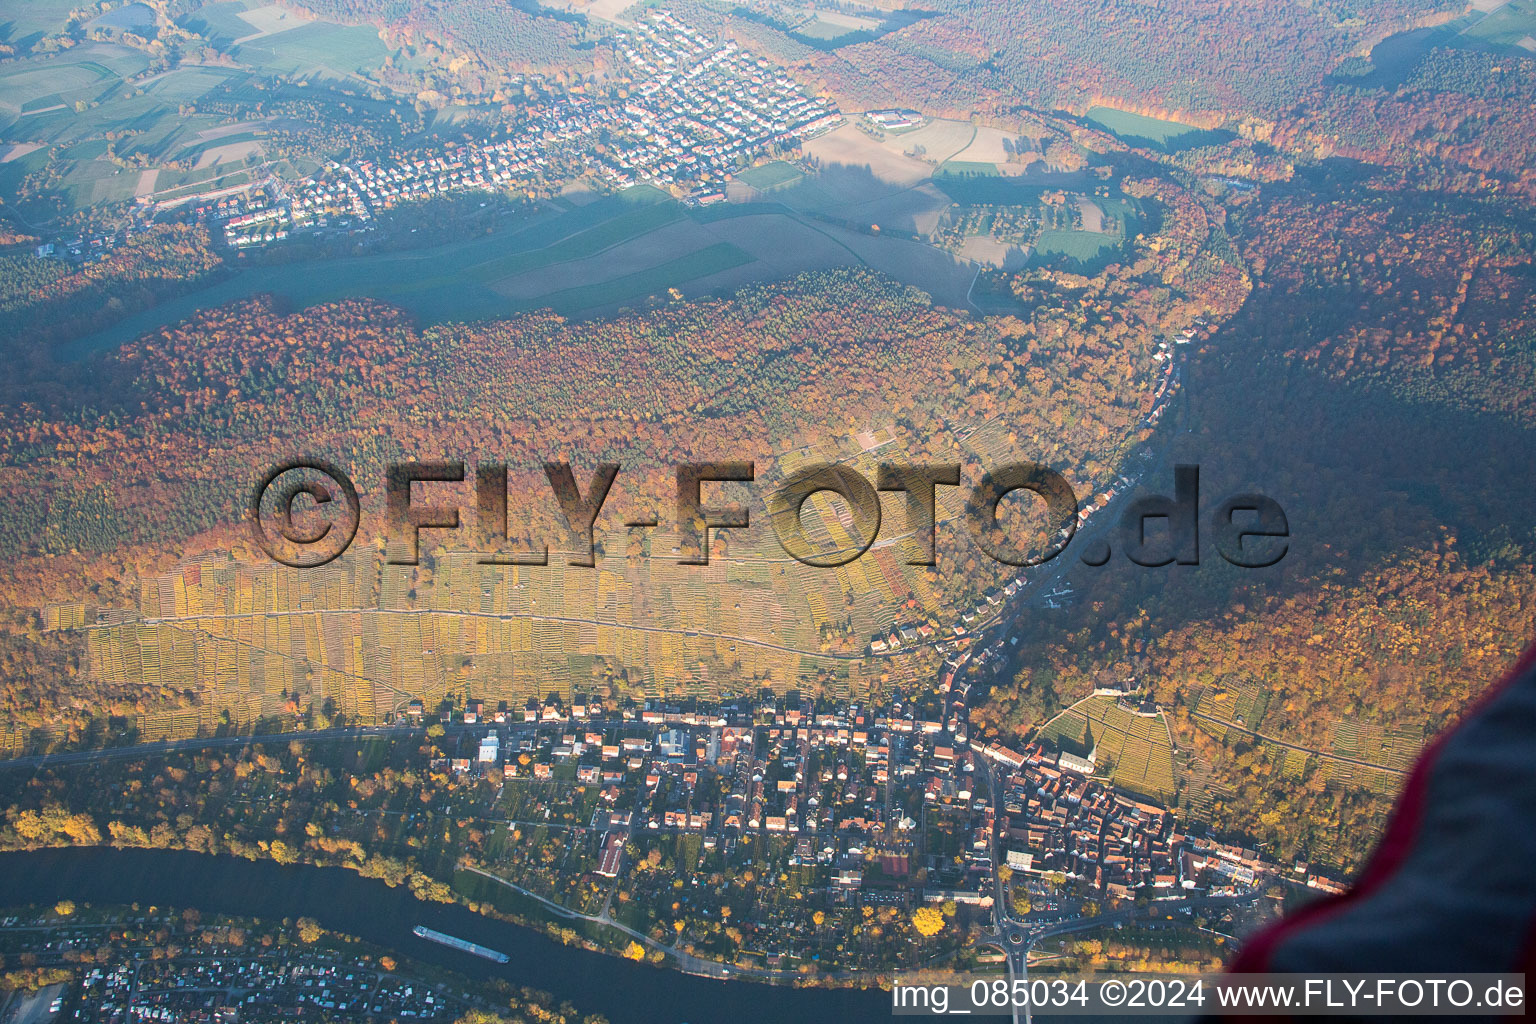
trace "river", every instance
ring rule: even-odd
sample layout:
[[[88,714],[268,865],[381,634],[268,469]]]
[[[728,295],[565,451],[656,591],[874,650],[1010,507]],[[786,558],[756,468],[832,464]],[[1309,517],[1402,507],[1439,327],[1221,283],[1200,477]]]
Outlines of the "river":
[[[884,991],[805,989],[702,978],[560,944],[537,931],[480,916],[462,905],[422,903],[403,887],[393,889],[345,869],[292,866],[176,851],[73,848],[0,854],[0,906],[52,903],[66,898],[84,902],[191,907],[210,912],[271,920],[309,916],[328,928],[476,978],[495,978],[548,992],[587,1013],[600,1012],[615,1024],[702,1024],[726,1021],[836,1024],[891,1016]],[[511,962],[499,965],[416,938],[410,930],[419,923],[506,952]]]
[[[87,847],[0,854],[0,907],[50,904],[65,899],[97,904],[194,907],[204,911],[271,921],[308,916],[330,929],[473,978],[497,979],[551,993],[585,1013],[601,1013],[614,1024],[836,1024],[893,1019],[889,994],[880,990],[798,988],[704,978],[563,945],[534,930],[484,917],[459,904],[421,903],[405,887],[393,888],[345,869],[279,865],[274,862],[174,851]],[[507,953],[511,961],[504,966],[419,939],[410,931],[418,923]],[[1100,1024],[1139,1019],[1131,1016],[1036,1016],[1036,1023]]]

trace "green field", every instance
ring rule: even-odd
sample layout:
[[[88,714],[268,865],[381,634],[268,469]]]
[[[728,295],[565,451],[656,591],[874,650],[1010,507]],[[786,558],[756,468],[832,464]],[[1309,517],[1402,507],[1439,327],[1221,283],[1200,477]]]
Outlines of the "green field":
[[[156,194],[174,195],[180,192],[200,192],[211,186],[228,187],[239,183],[231,173],[242,167],[253,165],[260,161],[248,159],[237,161],[227,161],[217,165],[180,172],[167,173],[162,171],[156,183]]]
[[[156,12],[145,3],[135,2],[114,8],[87,21],[84,26],[88,29],[100,27],[123,29],[144,33],[148,30],[153,30],[156,24]]]
[[[816,40],[829,41],[851,35],[861,30],[852,27],[834,24],[818,18],[797,27],[796,33]]]
[[[265,73],[297,77],[344,77],[361,71],[381,67],[389,52],[375,29],[361,26],[345,26],[323,22],[312,23],[260,38],[234,48],[231,55],[241,63]]]
[[[653,188],[639,187],[541,220],[536,225],[430,249],[326,260],[322,274],[311,261],[251,268],[217,284],[178,297],[71,344],[67,353],[75,357],[117,346],[164,325],[182,321],[201,311],[270,292],[300,307],[350,297],[368,297],[397,304],[426,323],[482,319],[549,305],[565,314],[634,300],[751,261],[750,255],[725,242],[667,260],[638,272],[604,280],[576,279],[582,283],[530,298],[511,299],[496,290],[497,284],[549,266],[588,258],[616,245],[643,237],[684,217],[683,209]]]
[[[65,28],[71,11],[84,6],[72,0],[28,0],[6,4],[4,12],[0,17],[0,41],[19,50],[26,48],[42,36],[56,33]]]
[[[124,58],[108,64],[96,59],[93,47],[81,47],[82,53],[71,52],[53,58],[24,60],[0,72],[0,107],[20,114],[57,105],[96,101],[106,92],[116,87],[122,76],[140,71],[147,66],[147,59]]]
[[[90,160],[76,163],[63,178],[62,190],[71,205],[78,209],[101,203],[127,202],[132,198],[138,177],[136,173],[122,170],[104,161]]]
[[[177,20],[183,26],[204,36],[222,48],[226,47],[235,40],[254,34],[257,30],[251,23],[240,17],[240,13],[257,5],[249,0],[228,0],[228,2],[212,3],[201,7],[191,14]]]
[[[1085,715],[1071,709],[1053,718],[1041,731],[1038,740],[1051,751],[1069,753],[1083,758],[1092,750],[1097,737],[1090,732],[1090,721]]]
[[[984,206],[1032,205],[1039,202],[1042,192],[1059,190],[1087,192],[1097,183],[1082,172],[1030,174],[1006,176],[995,173],[985,174],[962,174],[950,173],[947,167],[933,176],[933,183],[954,202],[963,205]]]
[[[1177,122],[1105,107],[1091,107],[1087,113],[1087,119],[1118,137],[1146,142],[1161,146],[1166,145],[1184,135],[1200,131],[1197,127]]]
[[[1487,16],[1466,30],[1465,35],[1479,40],[1491,46],[1513,48],[1517,54],[1532,55],[1532,50],[1518,45],[1524,39],[1536,36],[1536,0],[1512,0]]]
[[[942,175],[957,176],[999,176],[1000,172],[996,164],[984,162],[957,160],[950,160],[943,163],[937,172]]]
[[[238,140],[238,136],[202,143],[197,133],[220,124],[220,114],[182,116],[177,108],[234,78],[249,77],[245,71],[192,67],[176,69],[133,83],[127,79],[146,70],[143,54],[112,45],[86,44],[53,57],[23,60],[0,74],[0,110],[9,109],[13,115],[0,131],[0,141],[37,143],[58,149],[51,171],[57,178],[51,193],[61,201],[64,213],[96,204],[131,201],[138,183],[138,168],[123,168],[108,159],[107,136],[117,133],[116,150],[120,158],[145,158],[151,166],[178,157],[195,161],[202,148]],[[19,188],[22,178],[48,162],[47,148],[0,167],[0,188],[10,194]],[[206,170],[163,173],[156,187],[163,189],[204,179],[216,172]],[[23,215],[46,221],[58,212],[46,202],[19,202]]]
[[[803,180],[804,176],[798,169],[783,161],[776,161],[744,170],[736,177],[761,191],[769,191],[788,186]]]
[[[1081,263],[1086,263],[1098,258],[1119,245],[1122,239],[1119,235],[1079,230],[1047,229],[1042,231],[1036,244],[1036,255],[1041,258],[1063,256]]]
[[[623,305],[658,293],[668,288],[752,262],[752,257],[734,245],[722,242],[659,264],[635,273],[545,294],[533,302],[525,303],[525,308],[551,308],[561,314],[573,314],[601,307]]]
[[[162,103],[178,104],[199,98],[212,89],[225,83],[233,77],[243,77],[241,72],[222,69],[190,67],[175,70],[157,79],[145,90],[148,96]]]
[[[1169,153],[1197,146],[1222,142],[1234,137],[1230,131],[1210,130],[1178,122],[1102,107],[1091,107],[1085,118],[1130,145],[1147,147]]]

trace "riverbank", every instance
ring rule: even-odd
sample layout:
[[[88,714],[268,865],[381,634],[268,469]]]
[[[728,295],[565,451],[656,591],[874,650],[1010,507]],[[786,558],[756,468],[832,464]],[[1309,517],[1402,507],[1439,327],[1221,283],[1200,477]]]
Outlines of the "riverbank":
[[[0,854],[0,906],[71,899],[81,902],[189,906],[211,912],[274,920],[312,917],[325,927],[476,978],[496,978],[548,992],[588,1013],[601,1013],[614,1024],[692,1024],[714,1021],[829,1022],[889,1015],[888,996],[879,990],[797,988],[710,979],[645,965],[558,943],[536,931],[488,918],[461,905],[420,902],[404,887],[394,889],[341,868],[319,868],[182,852],[91,847]],[[417,923],[508,953],[509,963],[503,966],[424,941],[411,934]]]

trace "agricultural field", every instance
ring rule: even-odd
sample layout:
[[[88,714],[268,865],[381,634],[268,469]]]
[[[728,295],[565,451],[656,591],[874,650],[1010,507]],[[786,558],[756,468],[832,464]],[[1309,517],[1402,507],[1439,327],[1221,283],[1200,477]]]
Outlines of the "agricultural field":
[[[1261,724],[1267,712],[1270,696],[1255,679],[1231,680],[1220,686],[1213,686],[1201,692],[1192,705],[1192,710],[1239,725],[1248,730],[1261,731]],[[1225,741],[1229,731],[1214,723],[1202,721],[1201,727],[1209,730],[1219,739]]]
[[[690,211],[690,215],[703,226],[713,238],[728,242],[753,256],[761,265],[787,277],[806,268],[822,269],[838,266],[857,265],[863,262],[857,252],[842,240],[848,233],[837,228],[790,216],[780,209],[761,204],[754,206],[745,204]]]
[[[1031,248],[1003,241],[988,235],[972,235],[965,238],[957,251],[961,257],[972,262],[1003,270],[1013,271],[1021,269],[1027,265],[1031,254]]]
[[[803,150],[825,168],[836,166],[865,171],[865,175],[896,186],[908,187],[932,175],[932,165],[905,153],[912,148],[911,136],[889,137],[884,141],[877,140],[853,124],[846,124],[803,144]]]
[[[253,112],[282,98],[332,108],[354,126],[351,141],[329,136],[323,120],[289,118],[281,127],[291,135],[311,139],[327,157],[336,143],[349,144],[379,129],[391,133],[403,125],[374,101],[342,97],[315,86],[322,81],[345,82],[355,90],[359,77],[378,73],[391,54],[375,29],[325,22],[303,12],[259,0],[223,0],[184,14],[168,36],[198,33],[221,55],[217,62],[188,54],[173,60],[161,54],[162,38],[147,44],[98,34],[133,30],[155,37],[156,11],[143,4],[120,6],[72,30],[75,39],[92,32],[75,45],[23,55],[0,66],[0,142],[12,156],[0,174],[0,187],[23,217],[37,226],[99,206],[123,205],[138,196],[212,180],[190,173],[215,168],[228,172],[265,157],[264,133],[212,142],[207,133],[234,120],[264,120],[230,111],[242,108]],[[0,25],[1,39],[14,46],[28,25],[50,20],[48,4],[25,5],[33,14]],[[107,179],[139,176],[144,170],[162,171],[154,189]],[[98,150],[87,155],[67,148],[80,143],[97,144]],[[396,53],[396,67],[410,69],[412,60]],[[29,147],[30,163],[19,156],[18,146]],[[183,170],[191,175],[177,182],[170,175]]]
[[[973,173],[968,176],[946,174],[937,180],[940,188],[950,188],[958,182],[962,196],[967,185],[978,181],[999,183],[1008,202],[967,204],[958,202],[949,207],[931,234],[936,243],[977,264],[1015,270],[1031,262],[1048,264],[1063,261],[1078,265],[1090,264],[1113,253],[1140,224],[1137,208],[1123,196],[1112,196],[1102,186],[1092,194],[1055,194],[1016,187],[1023,179]],[[984,189],[983,197],[996,196],[998,189]]]
[[[529,226],[439,247],[325,261],[325,274],[314,273],[314,263],[307,261],[252,268],[209,288],[185,294],[69,346],[75,356],[117,346],[163,325],[186,319],[198,311],[266,293],[277,294],[301,307],[349,296],[367,296],[399,304],[430,324],[451,318],[469,320],[510,312],[518,306],[494,289],[498,283],[516,280],[541,268],[583,259],[682,219],[682,209],[653,189],[634,189],[620,196],[563,211],[553,204]],[[166,188],[166,177],[162,175],[158,187]]]
[[[133,725],[146,739],[184,736],[228,726],[248,728],[281,715],[288,701],[329,707],[352,723],[378,723],[416,697],[431,706],[453,694],[514,703],[555,692],[568,696],[612,687],[637,695],[681,694],[713,699],[769,686],[779,691],[812,685],[837,697],[855,697],[930,680],[938,661],[931,648],[916,646],[884,659],[865,655],[866,638],[896,622],[941,624],[952,614],[922,568],[906,564],[915,550],[900,530],[901,511],[890,509],[886,534],[860,559],[835,569],[806,566],[778,548],[767,508],[756,503],[752,528],[708,566],[679,566],[669,526],[660,526],[637,553],[607,556],[596,569],[570,568],[554,550],[548,567],[481,566],[474,551],[443,551],[427,559],[428,572],[383,564],[376,550],[356,552],[318,569],[291,570],[208,555],[142,581],[137,606],[128,610],[57,604],[43,611],[46,627],[80,634],[89,674],[110,683],[199,692],[197,705],[141,714]],[[859,438],[831,439],[759,465],[764,492],[808,463],[836,459],[869,475],[903,443],[894,435],[868,448]],[[862,542],[845,510],[820,497],[807,503],[801,521],[817,550],[845,550]],[[937,518],[949,524],[961,513],[957,489],[941,491]],[[977,431],[966,448],[989,455],[990,432]]]
[[[845,695],[869,692],[875,678],[872,668],[823,656],[810,623],[816,608],[838,607],[844,598],[826,589],[843,580],[856,587],[889,589],[878,565],[844,574],[802,572],[803,566],[746,558],[699,573],[662,557],[636,568],[585,570],[484,567],[468,555],[441,558],[433,587],[412,589],[408,571],[359,558],[343,560],[329,577],[293,583],[288,575],[203,560],[146,583],[144,619],[86,631],[89,670],[101,678],[150,685],[196,686],[205,696],[200,708],[142,716],[136,727],[148,738],[193,734],[229,721],[246,727],[280,712],[289,696],[328,702],[351,722],[378,722],[416,696],[433,704],[452,693],[517,702],[554,691],[566,695],[608,685],[613,674],[627,673],[631,692],[714,697],[766,684],[782,690],[802,684],[801,674],[826,667],[844,680]],[[892,601],[872,592],[854,613],[871,618],[873,605]],[[922,657],[880,669],[902,675]]]
[[[879,23],[871,21],[858,25],[841,24],[831,19],[839,17],[834,14],[823,14],[796,27],[796,33],[816,40],[833,41],[860,31],[869,31],[871,27],[877,27]]]
[[[961,161],[994,166],[1002,173],[1017,173],[1023,171],[1023,164],[1012,162],[1022,154],[1034,152],[1040,147],[1037,140],[988,126],[975,126],[970,143],[948,158],[949,166]]]
[[[643,268],[583,284],[544,292],[524,302],[522,308],[548,308],[565,315],[584,313],[622,306],[697,281],[707,291],[708,281],[725,272],[752,263],[752,257],[730,243],[722,242],[659,262],[649,253],[645,253]],[[622,258],[610,253],[602,261],[604,274],[623,267]]]
[[[917,152],[922,159],[936,166],[956,157],[968,149],[976,142],[980,129],[967,122],[934,118],[917,127],[888,133],[882,145],[903,152]]]
[[[1511,49],[1518,53],[1536,53],[1536,0],[1511,0],[1465,30],[1465,36],[1490,46]]]
[[[1383,796],[1393,796],[1402,784],[1403,774],[1410,770],[1426,741],[1423,728],[1387,728],[1377,724],[1346,718],[1334,723],[1331,731],[1330,752],[1338,757],[1364,761],[1397,771],[1382,771],[1323,758],[1322,763],[1328,778],[1352,787],[1369,789]],[[1304,756],[1294,751],[1289,751],[1293,760]]]
[[[143,72],[149,63],[144,55],[128,48],[105,44],[87,44],[58,55],[26,58],[0,66],[0,108],[12,121],[7,130],[8,134],[22,129],[14,121],[22,115],[35,116],[78,103],[91,103],[111,94],[124,81]]]
[[[260,35],[235,47],[232,54],[236,60],[262,73],[283,75],[296,78],[342,78],[380,68],[389,52],[375,29],[361,26],[345,26],[322,22],[315,22],[275,34]]]
[[[258,0],[226,0],[226,2],[208,4],[180,20],[183,25],[221,46],[232,46],[305,25],[313,21],[313,16],[301,11],[263,3]]]
[[[891,235],[881,236],[877,233],[830,230],[828,232],[853,251],[864,265],[898,280],[916,285],[931,295],[936,303],[958,309],[969,308],[968,294],[974,275],[974,268],[954,256],[931,245]]]
[[[60,32],[66,27],[73,12],[82,6],[70,0],[28,0],[28,2],[8,5],[4,23],[0,27],[0,40],[20,51],[27,49],[42,37]]]
[[[632,24],[634,14],[649,5],[645,0],[538,0],[538,6],[552,11],[581,14],[589,19],[625,25]]]
[[[1016,175],[986,174],[954,174],[946,170],[934,175],[933,184],[954,203],[967,206],[1036,205],[1044,193],[1055,191],[1089,191],[1098,183],[1086,174],[1078,172],[1055,173],[1051,172]]]
[[[1070,198],[1065,206],[1044,209],[1045,226],[1035,241],[1034,258],[1039,262],[1048,262],[1058,257],[1084,266],[1105,258],[1117,250],[1136,229],[1139,221],[1135,208],[1123,198],[1078,195]]]
[[[529,210],[527,223],[486,236],[429,248],[324,260],[324,275],[308,260],[251,267],[206,288],[175,297],[65,347],[72,357],[116,347],[165,325],[180,322],[200,311],[270,292],[300,307],[347,297],[368,296],[403,307],[425,324],[483,319],[546,306],[566,315],[593,315],[678,288],[690,295],[732,289],[756,280],[779,278],[807,269],[860,264],[923,287],[940,302],[963,307],[972,271],[959,260],[930,246],[791,216],[782,209],[756,215],[736,206],[689,211],[658,190],[643,186],[577,205],[564,199]],[[158,195],[237,171],[240,162],[173,174],[160,173],[153,184]],[[129,198],[141,184],[140,174],[126,173],[82,180],[79,188],[114,188]],[[915,189],[904,196],[925,209],[933,198]],[[199,143],[205,152],[229,141],[224,136]],[[13,166],[0,164],[1,179]],[[13,162],[25,168],[29,156]]]
[[[145,77],[145,62],[138,52],[108,45],[88,45],[52,57],[20,61],[0,78],[0,96],[13,105],[0,130],[0,142],[23,147],[22,154],[8,161],[0,172],[0,187],[15,192],[24,176],[46,170],[56,178],[52,193],[63,200],[64,213],[102,203],[127,202],[140,192],[144,162],[160,166],[173,161],[185,171],[162,167],[154,188],[169,189],[206,180],[260,156],[262,131],[229,129],[221,140],[208,137],[223,128],[221,115],[179,113],[181,107],[248,75],[234,69],[187,67]],[[27,215],[46,218],[56,211],[24,194],[17,204]]]
[[[111,9],[85,22],[86,28],[114,28],[142,32],[147,29],[152,29],[157,23],[157,12],[146,3],[134,2]]]

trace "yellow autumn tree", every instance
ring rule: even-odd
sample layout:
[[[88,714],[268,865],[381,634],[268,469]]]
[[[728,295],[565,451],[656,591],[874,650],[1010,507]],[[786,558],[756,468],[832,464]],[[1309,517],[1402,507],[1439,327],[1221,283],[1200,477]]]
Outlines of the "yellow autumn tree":
[[[932,937],[944,928],[944,916],[939,909],[929,906],[923,906],[915,911],[912,918],[913,924],[917,931],[924,937]]]

